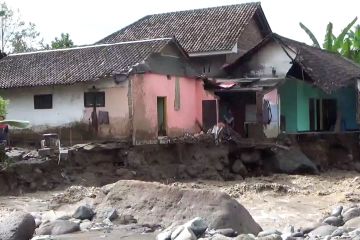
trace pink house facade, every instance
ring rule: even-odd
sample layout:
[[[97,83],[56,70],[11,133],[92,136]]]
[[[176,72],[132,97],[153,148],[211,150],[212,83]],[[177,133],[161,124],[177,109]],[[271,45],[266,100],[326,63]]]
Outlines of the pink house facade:
[[[133,142],[137,144],[152,142],[160,136],[176,137],[184,135],[186,133],[195,133],[200,132],[203,124],[203,115],[202,102],[206,100],[215,102],[217,107],[217,97],[212,93],[204,89],[202,80],[191,78],[156,74],[148,73],[146,74],[134,75],[132,79],[131,89],[133,115],[132,113],[133,138]]]

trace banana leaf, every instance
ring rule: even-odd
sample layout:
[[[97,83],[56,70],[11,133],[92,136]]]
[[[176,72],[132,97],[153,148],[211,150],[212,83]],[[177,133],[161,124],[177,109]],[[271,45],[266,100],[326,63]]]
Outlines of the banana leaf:
[[[29,121],[17,120],[2,120],[1,119],[0,124],[6,124],[13,127],[20,128],[27,128],[30,124],[30,122]]]

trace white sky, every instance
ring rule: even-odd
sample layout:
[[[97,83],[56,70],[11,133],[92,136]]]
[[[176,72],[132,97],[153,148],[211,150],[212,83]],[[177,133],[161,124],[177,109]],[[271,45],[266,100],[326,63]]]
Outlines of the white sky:
[[[76,45],[93,43],[144,16],[148,14],[207,7],[248,2],[247,0],[124,0],[13,0],[5,0],[6,3],[13,8],[19,8],[23,19],[35,23],[39,31],[47,42],[51,41],[55,36],[59,36],[61,32],[68,32]],[[308,43],[311,43],[307,36],[299,26],[299,22],[301,21],[314,32],[320,43],[322,43],[327,23],[332,20],[334,26],[334,30],[336,34],[343,28],[356,16],[360,15],[360,0],[344,0],[340,1],[330,0],[261,0],[263,10],[273,31],[284,36]]]

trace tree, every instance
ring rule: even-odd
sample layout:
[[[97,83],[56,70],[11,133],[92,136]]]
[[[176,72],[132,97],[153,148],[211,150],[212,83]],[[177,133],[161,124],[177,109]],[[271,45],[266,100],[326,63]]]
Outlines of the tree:
[[[355,26],[355,31],[351,30],[351,29],[357,21],[357,17],[355,17],[341,32],[338,36],[335,36],[333,32],[333,25],[330,21],[328,25],[327,24],[326,32],[323,45],[323,49],[331,52],[335,52],[339,53],[345,57],[350,59],[356,62],[360,63],[360,25]],[[318,41],[314,35],[305,25],[300,22],[300,26],[308,35],[313,42],[313,46],[316,47],[321,48]]]
[[[56,37],[54,41],[51,42],[51,48],[54,49],[69,48],[74,46],[74,44],[72,40],[70,38],[69,33],[61,33],[61,37],[59,38]]]
[[[36,50],[39,46],[39,38],[40,34],[36,29],[36,24],[29,22],[27,23],[21,20],[19,10],[14,11],[7,6],[5,2],[0,3],[0,31],[1,51],[4,52],[16,53]]]

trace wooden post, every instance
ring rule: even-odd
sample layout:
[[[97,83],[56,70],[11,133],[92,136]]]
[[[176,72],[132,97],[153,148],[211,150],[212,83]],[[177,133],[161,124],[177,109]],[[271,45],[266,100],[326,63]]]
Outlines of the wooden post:
[[[257,123],[261,125],[263,124],[263,94],[260,92],[256,92],[256,115]]]

